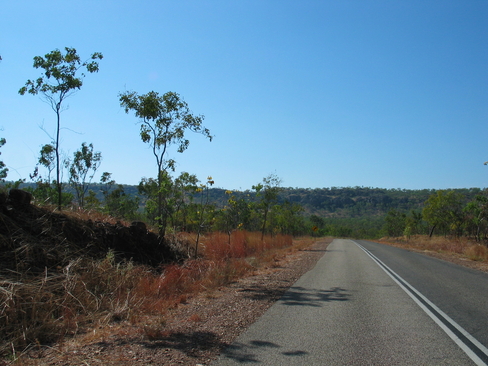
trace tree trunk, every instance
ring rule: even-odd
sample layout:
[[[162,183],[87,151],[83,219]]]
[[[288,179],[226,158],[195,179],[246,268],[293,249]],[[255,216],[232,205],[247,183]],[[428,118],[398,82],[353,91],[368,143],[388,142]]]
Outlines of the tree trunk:
[[[55,143],[56,163],[56,180],[58,196],[58,210],[61,210],[62,202],[62,187],[60,179],[60,169],[61,171],[60,164],[59,148],[60,126],[60,104],[56,105],[57,123],[56,139]]]
[[[434,230],[436,226],[435,224],[433,227],[432,225],[432,227],[429,234],[429,238],[431,238],[433,234]]]

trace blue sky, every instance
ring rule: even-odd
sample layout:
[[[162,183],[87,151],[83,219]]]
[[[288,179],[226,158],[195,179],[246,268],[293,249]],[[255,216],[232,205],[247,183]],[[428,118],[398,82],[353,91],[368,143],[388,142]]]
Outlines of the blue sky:
[[[148,146],[141,141],[136,116],[125,114],[118,101],[119,92],[132,91],[142,94],[152,91],[180,93],[195,114],[205,114],[205,125],[215,137],[211,143],[200,135],[190,134],[190,148],[181,155],[172,149],[169,156],[177,161],[177,173],[184,171],[194,174],[203,182],[211,175],[217,187],[246,190],[271,173],[283,179],[282,186],[304,188],[357,186],[407,189],[488,187],[488,167],[482,164],[488,160],[488,1],[414,0],[309,0],[299,1],[277,0],[156,0],[16,1],[3,2],[0,20],[0,125],[7,143],[1,150],[1,158],[10,168],[8,179],[27,178],[34,168],[41,146],[49,142],[55,127],[55,113],[38,97],[17,93],[27,80],[39,77],[41,72],[32,67],[33,57],[73,46],[84,60],[93,52],[103,52],[99,74],[88,74],[81,90],[67,100],[69,107],[62,115],[62,148],[69,157],[86,141],[104,156],[100,171],[109,171],[118,183],[137,184],[142,177],[156,177],[156,163]]]

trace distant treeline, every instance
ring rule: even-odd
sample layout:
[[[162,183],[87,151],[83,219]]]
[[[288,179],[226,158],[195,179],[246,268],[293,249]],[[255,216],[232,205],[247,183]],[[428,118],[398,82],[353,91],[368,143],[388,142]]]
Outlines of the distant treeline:
[[[444,224],[438,225],[426,221],[422,215],[429,198],[437,196],[442,191],[431,189],[414,190],[359,187],[333,187],[329,188],[281,188],[278,195],[277,204],[289,204],[301,208],[301,216],[300,225],[293,232],[298,235],[307,234],[362,238],[378,238],[384,236],[397,236],[405,234],[430,234],[437,225],[436,234],[451,233]],[[469,221],[467,207],[481,206],[479,197],[485,197],[484,190],[477,188],[449,189],[459,200],[456,214],[449,214],[457,217],[456,227],[459,235],[462,226],[466,228],[476,226],[476,229],[467,229],[466,234],[480,237],[482,228],[471,222],[463,225],[459,222]],[[229,206],[230,191],[220,188],[208,188],[208,204],[212,206],[211,212],[217,212]],[[139,214],[142,215],[147,197],[139,191],[138,186],[132,185],[114,185],[111,190],[118,190],[128,198],[134,198],[137,203]],[[255,190],[231,191],[233,201],[250,202],[258,202]],[[100,202],[107,198],[106,186],[102,184],[90,184],[89,189]],[[194,201],[198,201],[200,193],[188,193],[188,198]],[[23,183],[22,186],[32,190],[36,187],[36,183]],[[414,216],[417,221],[415,228],[411,227],[405,231]],[[139,217],[132,212],[130,219]],[[71,188],[67,187],[65,191],[69,192]],[[479,233],[473,234],[473,230]]]

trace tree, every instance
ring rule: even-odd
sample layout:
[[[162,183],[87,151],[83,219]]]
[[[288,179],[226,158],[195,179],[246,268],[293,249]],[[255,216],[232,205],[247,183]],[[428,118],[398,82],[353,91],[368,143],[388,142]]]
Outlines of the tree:
[[[41,147],[39,158],[34,171],[30,176],[31,180],[36,180],[36,187],[30,191],[38,202],[54,204],[59,203],[57,191],[55,185],[51,185],[51,176],[52,172],[55,168],[55,147],[51,144],[46,144]],[[63,206],[71,203],[73,197],[71,193],[62,192],[62,204]],[[43,178],[39,170],[40,165],[47,169],[47,178]]]
[[[171,204],[173,207],[173,213],[171,218],[172,222],[172,226],[175,231],[180,230],[186,230],[187,228],[189,212],[189,206],[193,200],[193,194],[198,188],[197,184],[198,180],[196,176],[183,171],[173,182],[171,191]]]
[[[258,206],[261,210],[263,215],[262,222],[261,230],[262,234],[261,240],[265,240],[264,239],[268,217],[268,214],[272,206],[272,204],[276,203],[278,199],[278,195],[281,190],[280,183],[281,185],[281,179],[274,174],[270,174],[270,175],[264,178],[262,182],[251,187],[256,191],[256,196],[260,198]]]
[[[134,220],[138,218],[137,211],[139,207],[139,197],[131,195],[126,194],[125,190],[123,185],[119,184],[116,188],[110,191],[105,198],[105,211],[110,215],[119,218],[124,218],[130,220]]]
[[[481,241],[481,235],[482,229],[487,227],[488,221],[488,197],[485,195],[477,195],[472,201],[468,202],[463,211],[465,212],[466,216],[465,221],[465,225],[468,231],[469,232],[473,233],[477,241]]]
[[[310,215],[309,219],[312,225],[312,230],[313,232],[317,232],[319,236],[325,236],[326,232],[326,223],[324,218],[316,215]]]
[[[228,242],[230,243],[231,233],[235,230],[240,229],[247,230],[251,230],[252,203],[249,202],[247,198],[241,197],[239,198],[236,192],[228,190],[224,192],[228,197],[227,202],[223,208],[219,213],[219,220],[217,223],[217,227],[219,231],[227,232],[229,238]]]
[[[387,214],[385,218],[385,222],[384,229],[389,237],[398,237],[402,235],[404,231],[406,224],[406,214],[398,211],[392,208]]]
[[[3,161],[0,161],[0,181],[5,181],[3,180],[7,177],[8,169]],[[6,144],[6,139],[4,138],[0,138],[0,147],[1,147]],[[1,56],[0,59],[1,61]]]
[[[295,236],[299,234],[304,232],[304,222],[302,214],[303,213],[303,209],[301,205],[287,201],[286,201],[281,204],[276,205],[273,212],[277,211],[274,213],[276,225],[276,229],[282,234],[287,235],[291,235]]]
[[[138,186],[139,193],[147,197],[144,206],[146,216],[149,221],[157,226],[161,237],[164,238],[165,231],[174,208],[170,199],[173,185],[172,177],[165,171],[160,173],[159,179],[149,178],[142,178]]]
[[[93,152],[93,144],[86,145],[83,141],[81,148],[74,153],[74,157],[69,167],[69,181],[75,191],[79,206],[83,208],[85,203],[85,196],[88,189],[88,185],[92,180],[101,163],[101,152]]]
[[[189,131],[202,134],[211,141],[212,137],[209,130],[202,125],[204,117],[192,114],[186,102],[182,100],[179,94],[170,91],[161,96],[156,92],[152,91],[143,95],[139,95],[135,92],[127,92],[119,94],[120,105],[125,108],[126,113],[133,111],[140,120],[141,127],[140,136],[143,142],[150,145],[157,164],[157,221],[161,240],[164,240],[168,214],[164,209],[168,192],[165,188],[165,183],[168,178],[169,171],[174,171],[175,161],[167,158],[167,152],[171,145],[177,145],[177,152],[182,153],[189,147],[189,141],[184,134]]]
[[[87,72],[91,73],[98,72],[99,66],[97,60],[102,60],[103,56],[100,52],[93,53],[89,59],[83,62],[81,60],[75,49],[66,47],[64,55],[59,49],[52,51],[44,56],[38,56],[34,57],[33,67],[37,69],[40,68],[44,70],[40,77],[35,80],[28,80],[25,85],[19,90],[19,94],[23,95],[27,93],[34,95],[41,93],[46,101],[51,107],[56,114],[56,132],[54,140],[54,148],[56,160],[56,184],[58,196],[58,209],[61,209],[62,199],[61,169],[60,150],[60,135],[61,123],[60,116],[63,109],[63,104],[65,100],[75,92],[81,88],[85,74],[82,72],[80,76],[76,76],[80,69],[85,68]]]
[[[411,210],[410,215],[407,215],[405,221],[405,226],[404,235],[408,238],[412,235],[419,234],[422,229],[422,213],[414,210]]]
[[[431,227],[429,237],[431,237],[436,228],[445,232],[450,231],[458,231],[461,225],[462,219],[462,203],[464,199],[463,195],[454,191],[439,190],[428,198],[423,209],[422,214],[423,218]]]
[[[201,193],[200,209],[197,213],[198,217],[198,224],[196,241],[195,248],[195,255],[194,253],[195,260],[198,256],[198,248],[200,236],[202,231],[205,227],[206,223],[205,216],[206,211],[209,205],[209,189],[214,183],[213,177],[209,176],[205,184],[200,184],[200,188],[197,188],[197,192]]]
[[[55,152],[55,147],[51,144],[46,144],[41,148],[40,155],[38,162],[39,164],[44,166],[48,171],[48,175],[47,182],[51,183],[51,176],[52,172],[55,168],[55,161],[56,157]]]

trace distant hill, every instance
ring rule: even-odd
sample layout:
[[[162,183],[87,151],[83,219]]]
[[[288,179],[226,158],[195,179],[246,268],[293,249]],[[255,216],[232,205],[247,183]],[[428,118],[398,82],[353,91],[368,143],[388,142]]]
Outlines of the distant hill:
[[[393,189],[362,187],[351,187],[309,188],[283,188],[280,194],[280,202],[287,201],[301,205],[306,216],[314,215],[326,218],[350,218],[373,217],[382,217],[389,211],[393,209],[403,212],[414,210],[421,211],[427,198],[437,191],[433,189],[412,190],[402,189]],[[210,188],[209,193],[209,202],[215,204],[217,208],[223,208],[226,204],[229,196],[223,188]],[[477,194],[481,194],[483,190],[479,188],[452,189],[464,195],[468,201],[474,198]],[[245,198],[251,201],[256,199],[254,191],[248,190],[244,191],[233,191],[233,195],[237,198]],[[123,185],[126,195],[139,195],[136,185]],[[100,184],[92,184],[89,188],[96,192],[99,199],[103,199]],[[35,186],[35,183],[25,183],[21,186]],[[141,195],[141,202],[145,201]],[[69,191],[69,185],[65,189]]]
[[[287,201],[291,203],[300,205],[303,209],[303,228],[318,227],[317,234],[325,236],[366,238],[378,238],[384,235],[385,217],[390,210],[396,210],[410,215],[411,211],[421,212],[427,199],[437,191],[433,189],[416,190],[375,188],[365,187],[333,187],[329,188],[283,188],[279,197],[280,203]],[[208,190],[209,203],[214,205],[217,210],[222,209],[227,205],[230,197],[227,190],[220,188],[212,188]],[[131,185],[122,185],[127,196],[140,196],[139,209],[142,214],[145,203],[145,197],[140,195],[137,186]],[[466,203],[473,200],[476,195],[483,193],[481,188],[466,188],[464,189],[452,189],[465,197]],[[243,198],[251,202],[257,200],[255,192],[250,190],[244,191],[233,191],[232,196],[236,199]],[[90,189],[94,191],[99,200],[103,202],[102,190],[103,186],[99,184],[91,184]],[[194,199],[196,203],[200,202],[203,193],[195,193]],[[427,226],[424,222],[421,232],[427,234]],[[34,187],[34,183],[27,184],[20,187]],[[66,186],[65,190],[70,192],[70,187]],[[113,189],[119,188],[116,184]]]
[[[322,217],[335,217],[344,218],[349,217],[382,216],[392,209],[404,212],[412,210],[422,210],[425,201],[437,191],[433,189],[414,190],[359,187],[333,187],[329,188],[284,188],[280,194],[280,200],[298,204],[303,207],[306,215],[316,215]],[[222,208],[228,197],[224,189],[210,189],[210,200]],[[483,193],[481,188],[470,188],[468,189],[453,189],[465,196],[467,201],[472,199],[475,195]],[[252,190],[232,193],[238,198],[246,196],[251,200],[255,199],[255,194]]]

